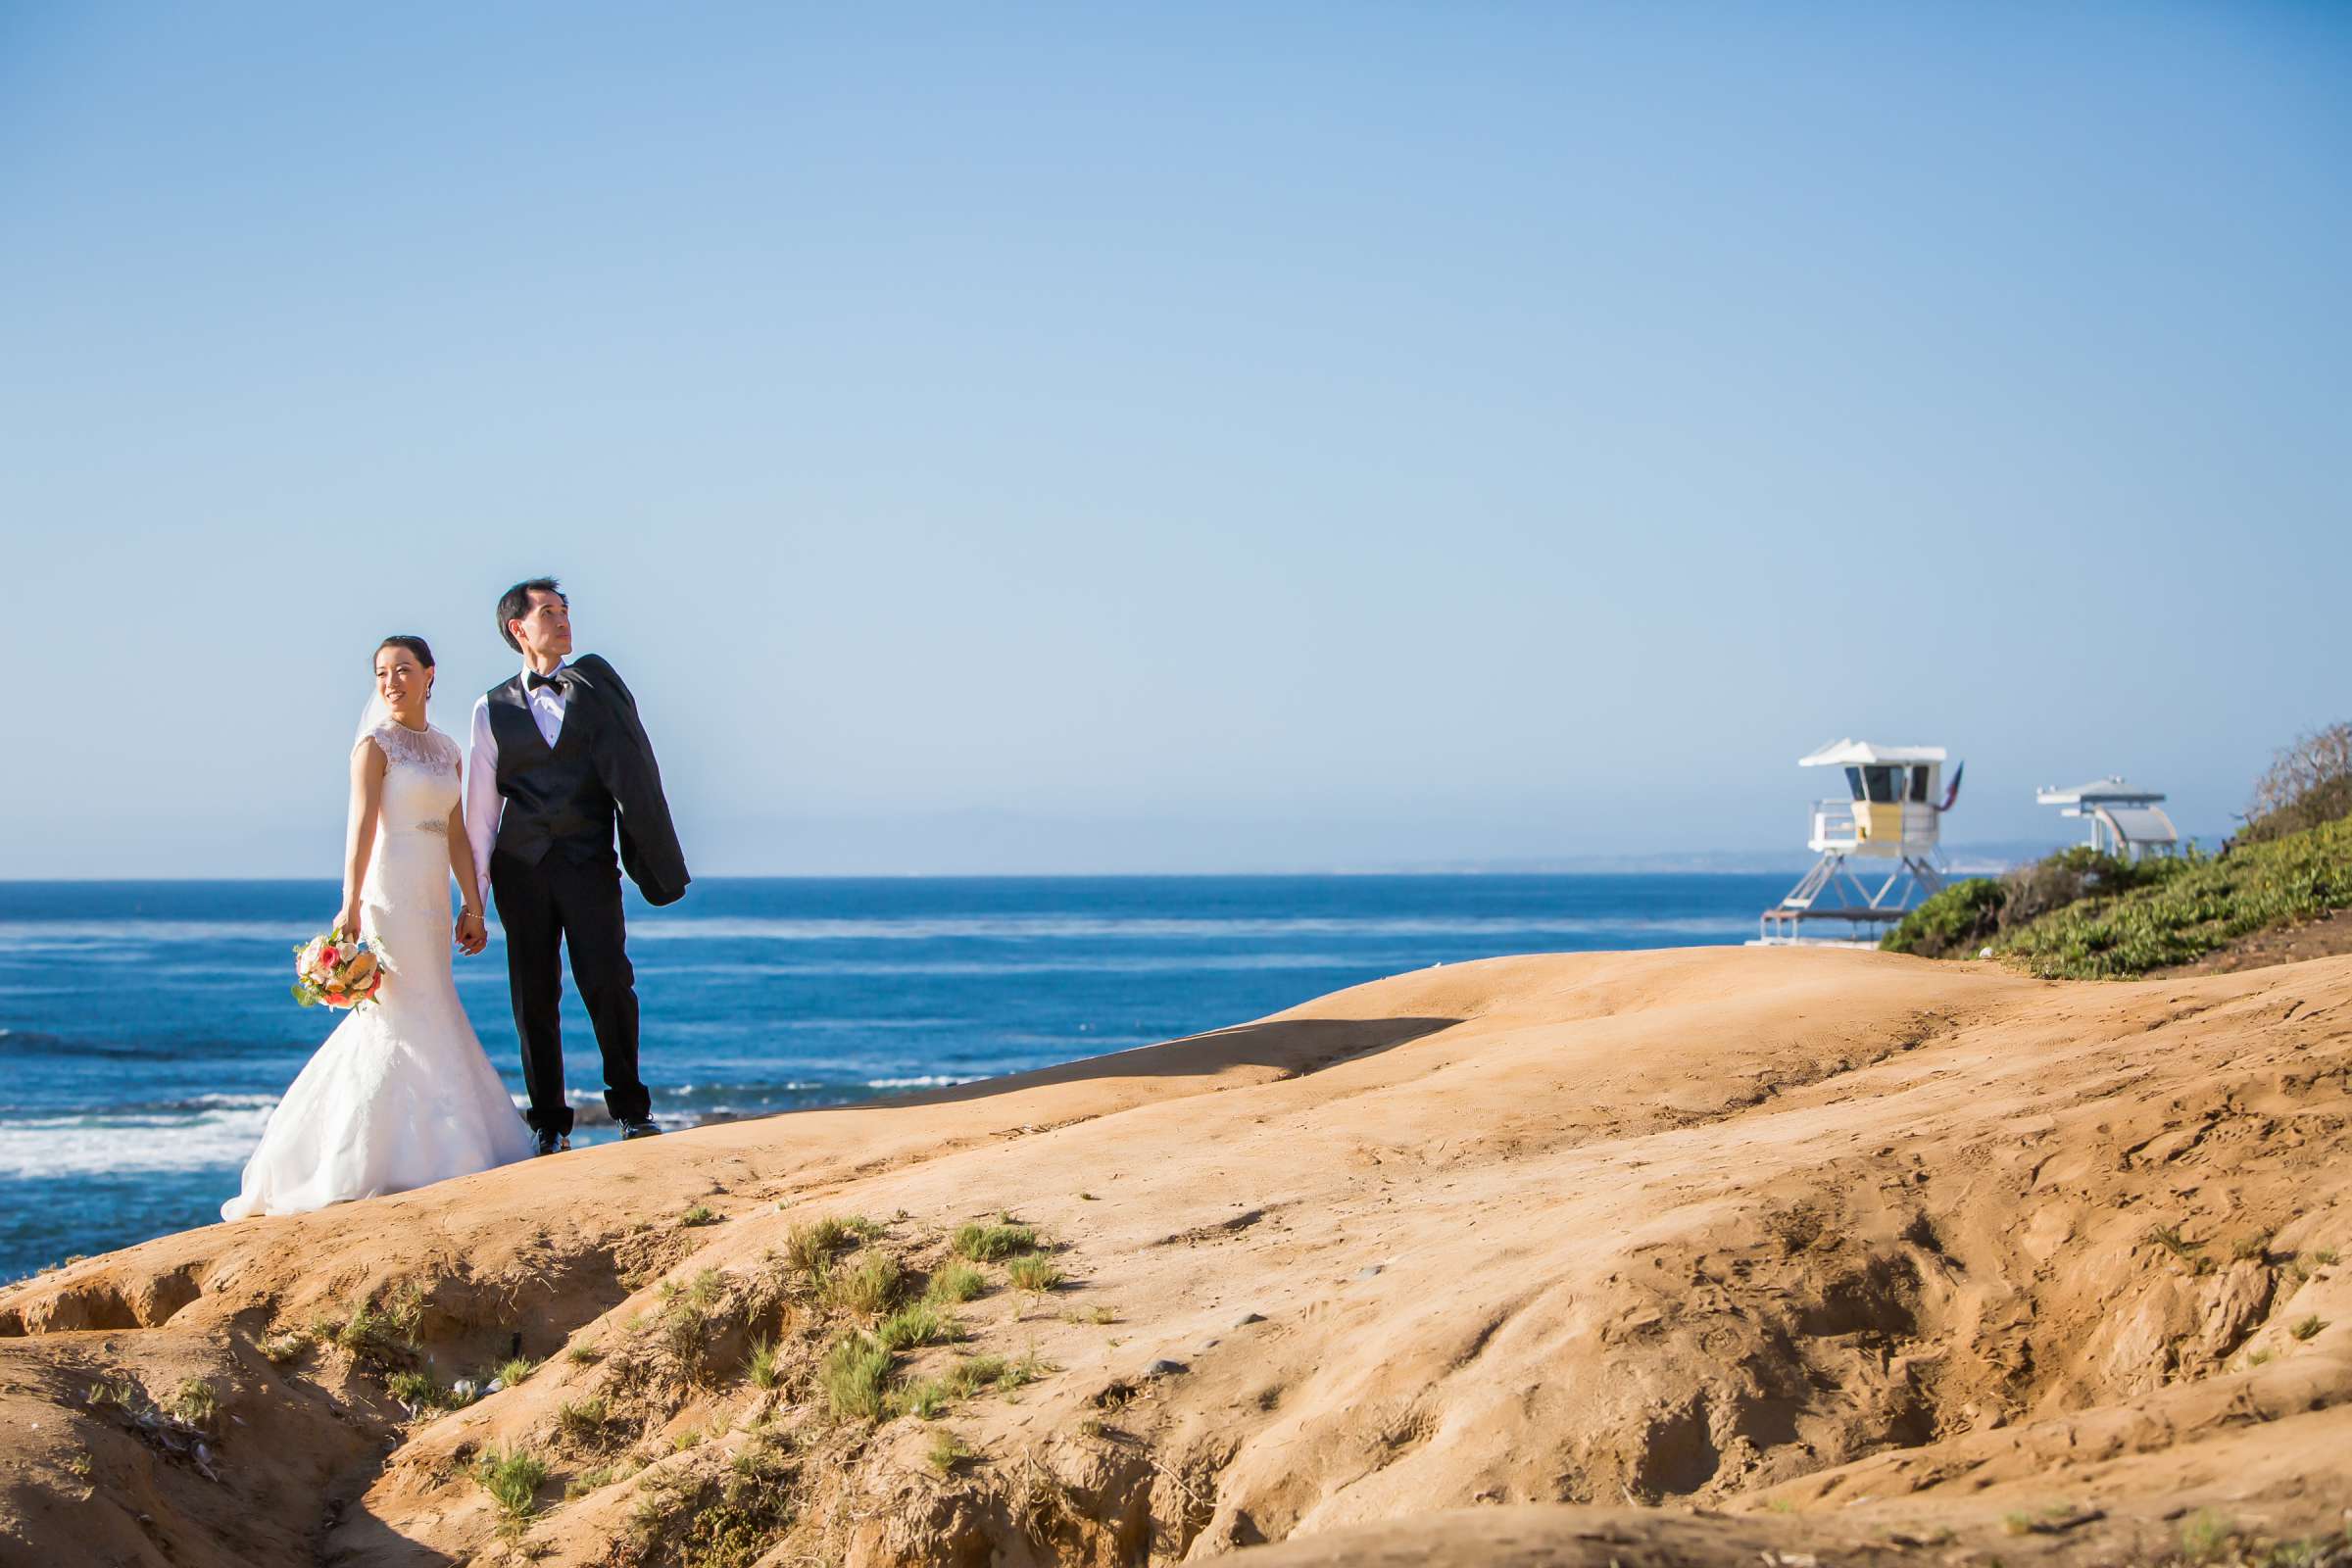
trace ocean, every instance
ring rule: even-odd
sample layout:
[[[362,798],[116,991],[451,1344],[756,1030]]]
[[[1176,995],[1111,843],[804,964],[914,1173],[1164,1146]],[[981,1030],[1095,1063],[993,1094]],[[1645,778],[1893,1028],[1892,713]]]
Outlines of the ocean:
[[[1736,943],[1754,934],[1757,912],[1788,890],[1787,875],[1678,875],[706,880],[665,910],[629,899],[630,945],[643,1009],[642,1067],[659,1120],[671,1129],[1014,1072],[1242,1022],[1350,985],[1416,968],[1504,954]],[[0,1280],[217,1219],[273,1102],[339,1016],[290,999],[291,949],[333,917],[333,883],[292,882],[0,883]],[[460,994],[492,1060],[519,1098],[521,1083],[496,927],[488,953],[457,960]],[[574,1143],[608,1140],[594,1039],[567,983],[564,1016],[569,1085],[585,1119]]]

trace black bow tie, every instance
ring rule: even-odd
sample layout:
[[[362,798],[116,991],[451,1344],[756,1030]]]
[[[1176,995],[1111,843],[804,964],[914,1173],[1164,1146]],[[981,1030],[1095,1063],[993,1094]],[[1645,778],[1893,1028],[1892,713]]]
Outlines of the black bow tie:
[[[544,675],[534,671],[526,673],[526,693],[545,687],[555,688],[559,695],[565,695],[569,682],[568,672],[560,672],[554,676]]]

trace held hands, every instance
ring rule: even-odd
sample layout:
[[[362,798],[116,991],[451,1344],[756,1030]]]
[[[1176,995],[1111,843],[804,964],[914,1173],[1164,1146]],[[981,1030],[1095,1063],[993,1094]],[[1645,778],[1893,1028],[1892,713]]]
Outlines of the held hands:
[[[349,940],[358,941],[363,936],[360,906],[356,902],[347,905],[339,911],[332,929]]]
[[[460,952],[467,956],[476,956],[484,950],[487,940],[486,923],[482,913],[468,908],[460,910],[455,929],[455,941]]]

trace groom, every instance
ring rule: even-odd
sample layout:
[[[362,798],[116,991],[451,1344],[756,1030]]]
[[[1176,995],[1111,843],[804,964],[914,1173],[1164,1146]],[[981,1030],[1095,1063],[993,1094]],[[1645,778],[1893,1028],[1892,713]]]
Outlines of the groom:
[[[496,610],[502,636],[525,660],[522,672],[486,693],[473,707],[466,816],[480,877],[496,904],[507,946],[514,1015],[520,1041],[537,1154],[566,1150],[574,1115],[565,1096],[560,1027],[559,942],[568,948],[572,974],[590,1016],[603,1059],[607,1103],[625,1140],[654,1135],[649,1092],[638,1075],[639,1010],[625,943],[620,878],[622,864],[649,903],[660,906],[679,900],[690,881],[632,694],[608,662],[593,654],[572,661],[567,600],[554,578],[534,578],[507,590]]]

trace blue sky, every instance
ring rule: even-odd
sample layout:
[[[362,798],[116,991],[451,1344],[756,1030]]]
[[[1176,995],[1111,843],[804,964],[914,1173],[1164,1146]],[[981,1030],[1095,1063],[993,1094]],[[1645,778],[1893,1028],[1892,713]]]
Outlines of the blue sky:
[[[2273,746],[2346,713],[2352,409],[2352,11],[2320,5],[958,8],[9,6],[0,24],[0,659],[12,675],[0,876],[334,874],[346,745],[378,636],[420,630],[440,652],[443,727],[514,664],[491,626],[498,590],[542,569],[572,587],[582,644],[612,656],[643,698],[698,870],[731,872],[1303,869],[1796,849],[1812,783],[1793,759],[1837,735],[1950,746],[1970,769],[1952,840],[2056,836],[2032,788],[2120,770],[2171,791],[2184,827],[2224,831]]]

